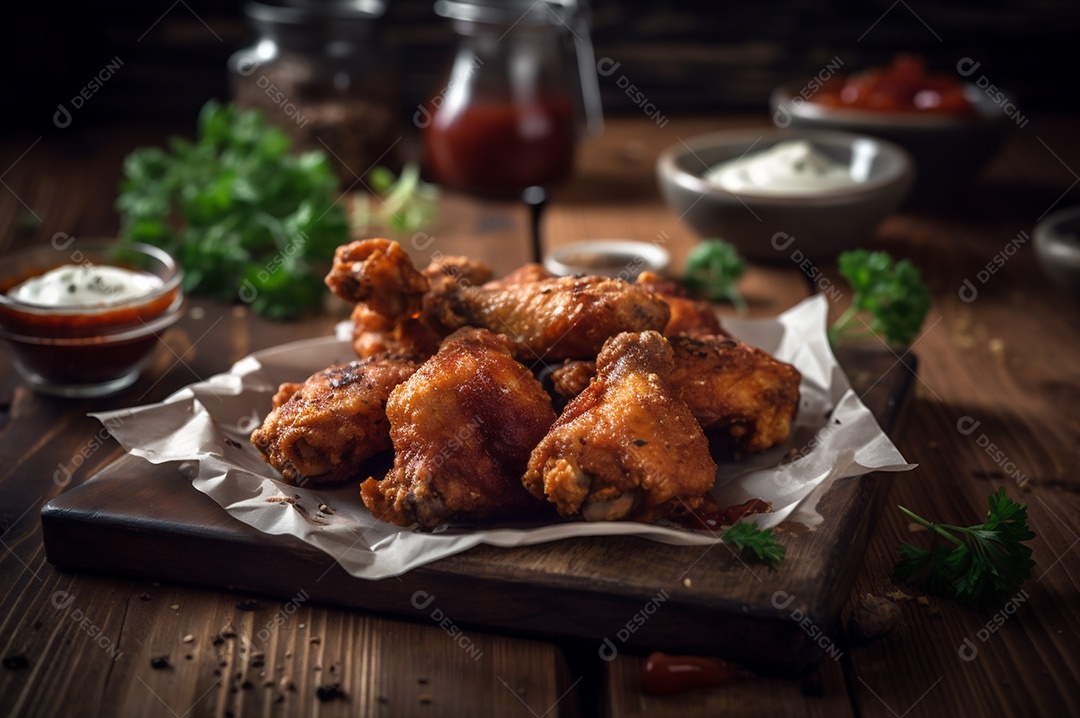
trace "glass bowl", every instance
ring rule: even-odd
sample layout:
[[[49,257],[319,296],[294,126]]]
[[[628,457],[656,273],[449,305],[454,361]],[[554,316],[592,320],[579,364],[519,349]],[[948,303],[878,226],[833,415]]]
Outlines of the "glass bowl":
[[[60,233],[49,244],[23,249],[4,256],[0,262],[0,340],[8,347],[18,372],[36,392],[69,397],[91,397],[114,393],[134,383],[161,333],[183,315],[182,269],[164,250],[147,245],[106,240],[79,241]],[[88,264],[112,266],[153,275],[162,283],[136,298],[111,302],[99,301],[60,306],[35,303],[10,296],[10,290],[25,281],[65,265],[84,266]]]

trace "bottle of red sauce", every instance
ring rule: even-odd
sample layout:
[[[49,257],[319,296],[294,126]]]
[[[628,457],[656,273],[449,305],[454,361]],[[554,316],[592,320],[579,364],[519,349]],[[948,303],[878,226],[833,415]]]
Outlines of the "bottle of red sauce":
[[[595,69],[591,62],[591,48],[581,52],[582,33],[569,31],[583,26],[573,3],[548,0],[439,0],[435,12],[450,19],[460,40],[446,82],[414,118],[422,130],[426,175],[435,182],[471,193],[512,196],[531,186],[547,187],[565,181],[572,172],[579,111],[598,122],[599,106]],[[581,63],[579,73],[573,61],[575,53]]]

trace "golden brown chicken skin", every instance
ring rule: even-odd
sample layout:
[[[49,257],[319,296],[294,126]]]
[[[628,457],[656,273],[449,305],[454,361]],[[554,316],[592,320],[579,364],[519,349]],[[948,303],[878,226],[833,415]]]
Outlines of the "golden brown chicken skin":
[[[490,287],[463,287],[425,298],[425,309],[434,324],[454,329],[466,326],[479,326],[511,338],[516,356],[523,361],[531,363],[539,361],[554,362],[569,358],[593,358],[609,337],[624,331],[634,332],[664,328],[671,312],[663,300],[642,288],[620,280],[592,276],[555,278]]]
[[[377,519],[405,526],[417,523],[428,529],[450,520],[464,521],[544,512],[546,505],[526,492],[520,483],[531,451],[556,419],[551,401],[531,372],[512,357],[510,340],[482,329],[463,329],[447,338],[437,353],[392,393],[386,407],[395,454],[394,466],[382,481],[370,477],[361,486],[362,500]]]
[[[251,442],[263,455],[264,460],[279,471],[285,480],[294,484],[339,482],[355,478],[363,471],[366,460],[392,447],[384,405],[392,390],[415,372],[421,362],[414,357],[382,353],[369,359],[331,367],[312,376],[304,382],[282,384],[274,398],[272,411],[250,437]]]
[[[398,243],[383,237],[355,241],[337,248],[332,267],[324,281],[335,295],[349,302],[365,302],[373,310],[388,317],[393,317],[416,312],[420,305],[420,298],[429,288],[429,280],[415,268],[411,259]]]
[[[795,367],[772,357],[769,353],[740,341],[721,336],[682,337],[671,339],[675,355],[675,366],[670,379],[714,442],[732,451],[762,451],[787,441],[799,404],[801,375]]]
[[[434,354],[446,333],[433,327],[418,309],[402,314],[392,316],[378,312],[367,302],[358,302],[351,315],[353,326],[353,347],[359,357],[364,358],[387,351],[428,357]],[[429,281],[430,291],[444,291],[452,285],[470,286],[488,282],[492,273],[490,267],[480,261],[458,256],[444,256],[432,261],[421,273]],[[414,302],[418,307],[421,299]]]
[[[522,483],[536,496],[552,502],[563,517],[582,517],[587,520],[647,520],[684,514],[699,507],[715,480],[716,465],[710,454],[708,442],[690,411],[666,380],[673,367],[673,349],[658,331],[623,333],[606,342],[597,359],[597,375],[590,385],[567,406],[551,430],[533,451]]]
[[[673,280],[667,280],[649,270],[638,275],[637,283],[644,288],[660,296],[669,306],[671,314],[668,323],[664,328],[663,333],[668,338],[682,334],[693,335],[728,335],[722,328],[714,308],[710,303],[688,297],[684,288]]]
[[[683,336],[669,338],[674,352],[674,366],[668,380],[677,393],[685,402],[717,448],[729,452],[742,451],[759,452],[788,441],[799,402],[800,373],[791,365],[776,359],[765,351],[726,336]],[[596,371],[595,361],[569,361],[551,373],[553,389],[564,398],[571,398],[582,392]]]

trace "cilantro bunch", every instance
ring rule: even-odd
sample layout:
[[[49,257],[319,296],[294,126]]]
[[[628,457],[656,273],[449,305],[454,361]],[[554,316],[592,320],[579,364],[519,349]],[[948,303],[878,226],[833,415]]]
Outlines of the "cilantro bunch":
[[[117,207],[122,215],[121,234],[125,239],[153,244],[171,253],[184,266],[184,291],[225,301],[249,301],[255,312],[274,318],[290,318],[321,305],[324,294],[323,278],[337,246],[348,241],[349,229],[345,211],[338,201],[338,182],[323,151],[293,155],[289,138],[279,130],[268,126],[260,112],[209,101],[200,111],[196,140],[171,139],[168,149],[146,148],[135,150],[125,160]]]
[[[891,344],[908,345],[915,339],[929,310],[931,300],[929,291],[923,282],[918,268],[906,259],[895,262],[888,253],[880,251],[874,252],[860,249],[841,253],[838,258],[839,272],[849,283],[854,293],[850,307],[829,330],[829,339],[834,345],[843,339],[872,333],[882,337]],[[869,331],[857,332],[856,318],[861,310],[869,315]]]
[[[992,605],[1014,593],[1030,575],[1034,563],[1031,557],[1032,549],[1022,542],[1036,537],[1027,524],[1027,503],[1015,503],[1006,494],[1003,486],[988,498],[987,520],[981,525],[966,527],[932,523],[903,507],[898,508],[909,518],[931,530],[934,542],[929,550],[903,543],[898,548],[901,560],[895,567],[896,574],[901,580],[924,586],[929,592],[976,606]]]

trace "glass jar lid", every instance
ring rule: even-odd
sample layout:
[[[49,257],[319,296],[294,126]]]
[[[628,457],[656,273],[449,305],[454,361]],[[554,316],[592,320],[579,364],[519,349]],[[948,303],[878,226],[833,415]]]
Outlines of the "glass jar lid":
[[[438,15],[454,20],[494,24],[517,25],[515,24],[538,25],[557,23],[566,23],[576,13],[578,5],[577,0],[436,0],[435,11]]]
[[[335,21],[368,20],[379,18],[384,14],[386,7],[385,0],[260,0],[246,3],[244,10],[247,16],[257,22],[264,22],[283,25],[308,25],[318,21],[329,22]]]

